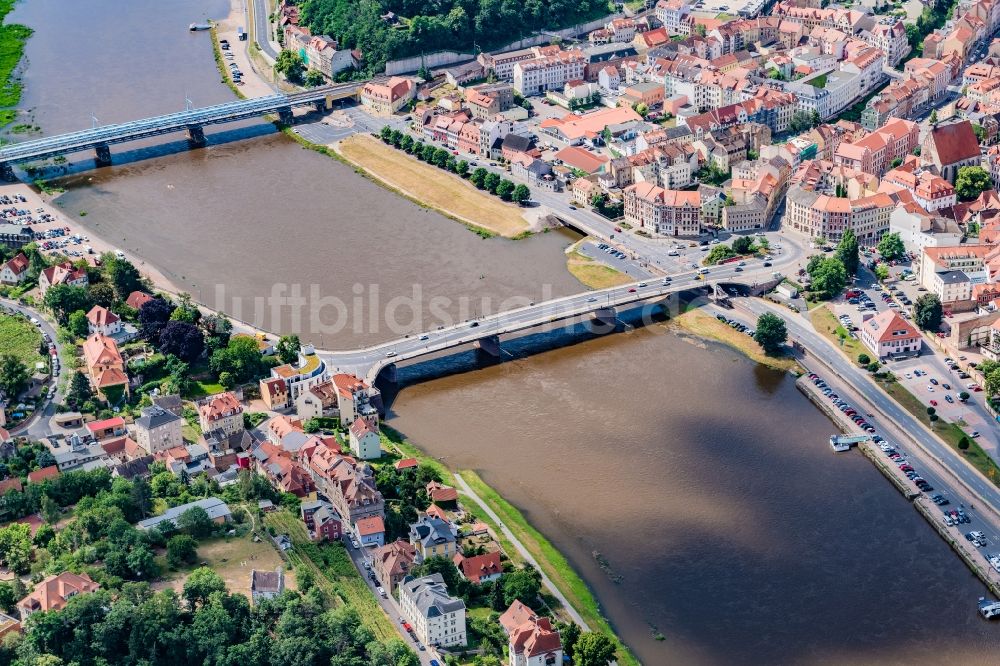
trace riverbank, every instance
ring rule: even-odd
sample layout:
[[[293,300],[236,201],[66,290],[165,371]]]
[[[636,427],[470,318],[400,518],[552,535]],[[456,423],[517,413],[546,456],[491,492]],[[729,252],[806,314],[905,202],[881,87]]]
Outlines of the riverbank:
[[[633,281],[630,277],[604,263],[582,254],[578,249],[579,245],[589,239],[584,239],[566,249],[567,259],[567,269],[579,282],[588,288],[598,290],[622,285]]]
[[[615,639],[619,646],[617,662],[620,666],[638,666],[639,662],[619,638],[602,613],[599,605],[586,583],[572,568],[566,559],[540,532],[530,525],[519,510],[504,499],[472,470],[452,470],[411,443],[399,431],[382,424],[383,434],[401,453],[435,469],[446,483],[457,487],[470,500],[463,504],[475,517],[488,525],[494,536],[514,563],[520,565],[527,561],[521,552],[520,546],[534,559],[550,586],[556,589],[566,602],[568,609],[557,609],[557,614],[582,624],[586,630],[603,632]],[[502,526],[478,503],[477,499],[487,504],[494,515],[502,521]],[[469,497],[462,485],[467,485],[475,496]],[[504,534],[505,526],[517,544]]]
[[[803,369],[794,358],[787,356],[778,357],[769,355],[750,337],[721,322],[702,308],[688,310],[672,319],[672,325],[697,336],[723,343],[739,351],[752,360],[775,370],[803,374]]]
[[[25,43],[33,31],[26,26],[18,24],[6,24],[6,18],[14,7],[16,0],[0,0],[0,60],[0,107],[8,107],[0,109],[0,127],[6,126],[15,120],[19,109],[13,108],[19,104],[21,97],[22,85],[15,74],[24,53]]]
[[[523,215],[523,209],[477,190],[473,185],[457,176],[421,162],[403,152],[387,146],[377,139],[364,134],[356,134],[334,145],[334,149],[339,155],[374,179],[418,204],[435,210],[466,225],[479,233],[514,238],[531,231],[532,227]]]

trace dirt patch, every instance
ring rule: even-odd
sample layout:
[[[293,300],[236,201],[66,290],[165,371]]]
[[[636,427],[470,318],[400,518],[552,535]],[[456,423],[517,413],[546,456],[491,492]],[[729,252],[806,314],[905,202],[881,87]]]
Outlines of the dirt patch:
[[[171,588],[180,593],[190,572],[204,563],[222,577],[231,593],[243,594],[250,598],[250,580],[251,570],[273,570],[284,567],[285,563],[271,544],[265,541],[254,542],[250,536],[238,538],[222,538],[208,539],[198,544],[198,564],[185,570],[168,571],[164,556],[156,558],[166,572],[163,578],[152,584],[153,589],[162,589]],[[285,581],[286,588],[297,589],[293,573],[286,570]]]
[[[437,210],[468,225],[505,237],[512,238],[529,230],[529,225],[518,206],[504,202],[493,196],[478,190],[471,184],[455,175],[424,163],[409,155],[367,135],[356,134],[338,143],[335,148],[341,156],[360,167],[370,175],[417,202]]]
[[[803,370],[793,358],[787,357],[776,357],[767,355],[760,346],[750,337],[717,320],[714,316],[701,310],[690,310],[672,319],[672,324],[696,335],[712,339],[723,343],[735,348],[743,353],[752,360],[778,370],[797,372],[801,374]]]

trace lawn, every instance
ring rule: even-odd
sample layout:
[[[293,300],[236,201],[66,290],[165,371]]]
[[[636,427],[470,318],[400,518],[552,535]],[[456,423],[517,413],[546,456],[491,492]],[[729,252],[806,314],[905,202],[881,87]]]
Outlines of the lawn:
[[[824,89],[827,82],[827,74],[823,74],[809,80],[808,83],[818,89]]]
[[[417,202],[440,211],[474,228],[511,238],[528,231],[529,224],[522,216],[522,209],[477,189],[467,181],[421,161],[368,135],[356,134],[340,142],[336,148],[338,153],[377,179]]]
[[[852,361],[856,361],[859,354],[866,353],[867,349],[863,347],[859,340],[852,338],[836,318],[832,311],[826,306],[821,306],[813,309],[810,313],[810,320],[815,330],[839,347]]]
[[[958,442],[968,435],[956,424],[940,419],[932,424],[925,404],[897,381],[886,381],[878,380],[879,385],[902,406],[921,422],[929,427],[946,443],[993,483],[1000,486],[1000,468],[981,447],[976,440],[969,438],[970,448],[963,453],[958,447]]]
[[[602,289],[622,285],[632,281],[629,276],[601,262],[582,254],[575,249],[567,253],[567,268],[574,277],[585,286],[592,289]]]
[[[158,556],[157,562],[165,573],[162,580],[154,583],[153,587],[157,589],[171,588],[180,592],[190,572],[204,563],[224,579],[230,591],[250,597],[250,575],[252,569],[272,571],[286,565],[276,550],[268,541],[253,542],[251,535],[240,537],[221,537],[203,540],[198,546],[198,562],[191,567],[182,570],[170,571],[167,566],[165,556]],[[294,573],[286,571],[285,584],[287,588],[295,589]]]
[[[38,328],[33,325],[29,320],[20,317],[7,315],[0,315],[0,340],[2,344],[1,353],[12,354],[26,364],[30,372],[34,372],[35,363],[44,360],[38,351],[39,346],[42,339]]]
[[[752,360],[777,370],[796,372],[800,374],[804,371],[793,358],[785,356],[771,356],[765,353],[758,343],[744,333],[739,332],[702,309],[693,309],[685,312],[673,319],[674,323],[690,333],[718,341],[739,350]]]

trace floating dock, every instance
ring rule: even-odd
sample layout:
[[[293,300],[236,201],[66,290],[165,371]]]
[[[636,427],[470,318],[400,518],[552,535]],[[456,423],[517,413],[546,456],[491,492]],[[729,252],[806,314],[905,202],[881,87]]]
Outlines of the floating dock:
[[[871,438],[867,435],[859,435],[855,436],[841,435],[832,435],[829,440],[831,446],[835,452],[844,452],[849,450],[852,445],[867,441]]]

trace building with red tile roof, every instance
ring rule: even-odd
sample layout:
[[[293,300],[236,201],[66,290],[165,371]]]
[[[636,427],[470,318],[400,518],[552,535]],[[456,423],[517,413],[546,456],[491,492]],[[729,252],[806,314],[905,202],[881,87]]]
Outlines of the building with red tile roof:
[[[244,430],[243,413],[243,407],[239,400],[234,393],[228,391],[207,398],[197,403],[200,425],[203,433],[220,430],[227,434],[232,434]]]
[[[414,458],[405,458],[396,462],[394,466],[397,471],[401,471],[403,470],[417,468],[419,465],[418,461]]]
[[[128,378],[125,371],[125,365],[116,342],[109,337],[96,333],[87,338],[83,344],[83,350],[85,363],[92,386],[101,396],[106,398],[108,389],[120,388],[127,396],[128,392]]]
[[[362,546],[374,545],[380,547],[384,545],[384,538],[385,528],[382,516],[370,516],[358,520],[354,526],[354,530],[355,534]]]
[[[124,419],[120,416],[102,420],[88,422],[84,425],[94,438],[98,440],[122,436],[126,433]]]
[[[625,218],[631,224],[661,236],[697,236],[701,229],[701,197],[697,191],[666,190],[651,182],[640,182],[625,188],[624,205]]]
[[[889,357],[895,358],[918,354],[922,344],[922,337],[919,331],[894,310],[888,309],[863,322],[861,329],[861,340],[877,359],[883,359]]]
[[[398,539],[393,542],[377,548],[372,554],[372,567],[377,577],[388,591],[392,592],[409,572],[415,563],[416,555],[416,548],[406,540]]]
[[[461,575],[472,583],[480,584],[499,579],[503,573],[501,558],[499,551],[471,557],[465,557],[460,553],[456,553],[453,560]]]
[[[47,479],[58,477],[60,473],[57,465],[54,465],[30,472],[27,475],[27,481],[30,483],[40,483]]]
[[[17,605],[22,620],[34,613],[39,611],[60,610],[65,607],[67,600],[78,594],[87,593],[96,591],[100,586],[86,574],[77,574],[69,572],[64,572],[60,574],[43,579],[30,594],[19,601]]]
[[[77,268],[70,262],[66,261],[46,268],[39,274],[39,288],[43,297],[48,289],[52,286],[65,284],[71,286],[86,287],[89,283],[86,270]]]
[[[530,666],[545,666],[551,664],[560,664],[564,661],[560,635],[552,626],[549,618],[538,616],[535,612],[520,601],[516,601],[501,616],[499,620],[509,638],[508,653],[511,664]]]
[[[924,140],[920,156],[922,164],[936,167],[941,176],[954,184],[959,168],[965,166],[978,166],[982,160],[982,151],[971,123],[967,119],[962,121],[936,126],[929,132]]]
[[[136,290],[130,293],[126,300],[126,304],[133,309],[138,310],[148,302],[154,299],[154,297],[144,292]]]
[[[88,322],[89,334],[98,334],[108,336],[112,336],[121,331],[121,321],[119,317],[108,309],[98,305],[94,305],[86,315]]]
[[[0,267],[0,283],[10,285],[20,284],[26,279],[30,263],[24,252],[20,252],[1,266]]]
[[[453,487],[448,486],[436,481],[431,481],[426,486],[426,491],[432,502],[439,504],[451,502],[456,502],[458,498],[458,491]]]

